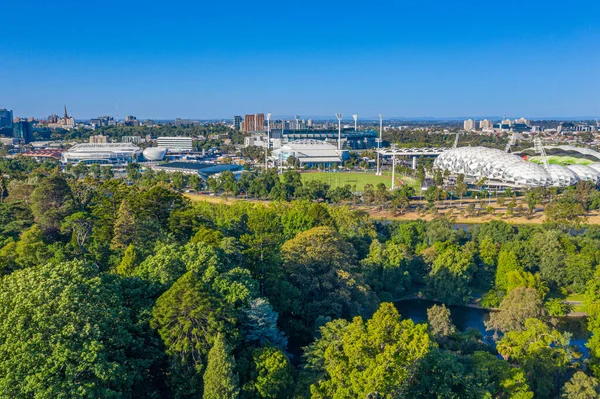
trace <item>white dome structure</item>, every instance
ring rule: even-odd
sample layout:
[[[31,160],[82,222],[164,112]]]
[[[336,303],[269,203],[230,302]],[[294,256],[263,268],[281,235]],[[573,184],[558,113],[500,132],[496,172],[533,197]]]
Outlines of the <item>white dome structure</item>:
[[[556,164],[550,164],[547,170],[552,178],[551,185],[553,187],[566,187],[574,185],[580,180],[577,175],[567,167]]]
[[[434,162],[434,167],[439,169],[446,170],[456,174],[463,174],[470,177],[483,178],[497,181],[505,184],[530,187],[549,186],[555,184],[555,180],[543,166],[528,162],[517,156],[500,150],[483,147],[460,147],[442,153]]]
[[[597,185],[600,181],[600,172],[594,168],[582,165],[568,165],[567,168],[576,174],[580,180],[589,181]]]
[[[600,172],[600,163],[596,162],[597,163],[594,163],[587,165],[588,167],[593,169],[599,172]]]
[[[159,147],[149,147],[145,149],[144,149],[142,155],[143,153],[144,158],[149,161],[162,161],[165,157],[167,150],[167,148]]]

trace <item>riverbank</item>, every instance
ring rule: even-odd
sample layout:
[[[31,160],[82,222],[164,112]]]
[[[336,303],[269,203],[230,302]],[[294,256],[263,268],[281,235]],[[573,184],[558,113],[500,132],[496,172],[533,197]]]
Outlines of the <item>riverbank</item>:
[[[546,222],[546,218],[543,212],[543,207],[538,207],[532,216],[515,216],[507,217],[498,213],[475,216],[467,216],[462,212],[462,208],[469,200],[465,200],[462,205],[455,208],[449,207],[447,203],[437,214],[427,213],[421,213],[416,210],[416,206],[422,203],[418,201],[413,203],[412,207],[402,214],[397,213],[386,209],[382,209],[378,206],[356,205],[348,204],[353,208],[367,211],[374,220],[387,221],[412,221],[420,219],[428,222],[441,215],[448,215],[453,219],[456,224],[480,224],[496,220],[501,220],[507,223],[517,225],[539,225]],[[270,200],[260,200],[252,198],[226,197],[207,194],[198,194],[186,193],[182,194],[194,202],[203,201],[218,204],[231,204],[237,201],[244,201],[254,203],[269,204]],[[587,220],[585,224],[590,225],[600,225],[600,212],[594,210],[586,215]]]

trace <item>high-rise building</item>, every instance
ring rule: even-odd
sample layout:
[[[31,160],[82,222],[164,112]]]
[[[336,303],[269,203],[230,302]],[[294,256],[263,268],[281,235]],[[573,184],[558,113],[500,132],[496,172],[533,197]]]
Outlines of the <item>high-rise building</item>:
[[[264,122],[265,124],[265,118],[263,113],[257,113],[259,114],[255,114],[255,131],[261,131],[265,129]]]
[[[473,120],[473,119],[469,119],[464,121],[464,130],[468,131],[472,131],[476,130],[476,121]]]
[[[233,126],[235,130],[240,130],[242,123],[243,118],[241,116],[237,115],[233,117]]]
[[[13,138],[17,139],[22,142],[26,144],[33,142],[33,135],[32,122],[30,122],[25,119],[20,119],[13,124],[13,135],[12,133]]]
[[[170,151],[178,152],[181,151],[193,151],[192,138],[190,137],[157,137],[157,146],[159,147],[166,148]]]
[[[529,126],[531,126],[531,121],[527,119],[523,118],[521,118],[514,121],[515,124],[523,124]]]
[[[479,128],[482,130],[486,130],[493,129],[493,122],[489,120],[485,119],[479,122]]]
[[[13,126],[13,114],[12,110],[2,109],[0,109],[0,129],[2,129],[6,128],[11,129]]]
[[[90,135],[89,143],[92,144],[104,144],[108,143],[108,136],[102,135],[92,135],[91,137]]]
[[[250,132],[255,131],[255,115],[253,114],[246,114],[244,117],[243,128],[244,126],[244,132]]]

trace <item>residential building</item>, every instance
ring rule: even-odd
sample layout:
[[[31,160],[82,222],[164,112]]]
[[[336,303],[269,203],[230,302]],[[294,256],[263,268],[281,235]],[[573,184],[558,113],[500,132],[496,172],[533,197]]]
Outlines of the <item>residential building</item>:
[[[472,131],[476,130],[476,121],[473,120],[473,119],[469,119],[464,121],[464,130],[468,131]]]
[[[493,125],[494,125],[492,121],[486,119],[479,121],[479,126],[480,130],[489,130],[493,129]]]
[[[102,135],[92,135],[91,137],[90,135],[89,143],[96,144],[103,144],[108,143],[108,136]]]
[[[255,131],[255,115],[253,114],[247,114],[244,116],[243,127],[244,127],[243,132],[247,133]]]
[[[255,124],[254,131],[260,131],[265,130],[265,118],[263,113],[257,113],[259,114],[255,114]]]

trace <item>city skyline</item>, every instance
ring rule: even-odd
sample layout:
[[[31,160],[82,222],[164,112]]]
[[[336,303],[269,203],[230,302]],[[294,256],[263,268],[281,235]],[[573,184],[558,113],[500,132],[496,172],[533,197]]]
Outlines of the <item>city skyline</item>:
[[[576,118],[600,116],[600,105],[595,97],[600,80],[596,70],[600,55],[593,51],[600,38],[600,28],[595,20],[600,5],[589,1],[566,7],[553,7],[546,2],[504,2],[502,8],[472,0],[458,6],[437,1],[426,5],[385,2],[374,8],[351,2],[325,4],[308,1],[301,9],[272,2],[251,3],[234,2],[225,7],[214,4],[179,4],[164,8],[154,4],[105,2],[104,9],[112,12],[98,12],[90,5],[72,1],[51,2],[32,1],[25,6],[14,1],[3,7],[7,15],[27,15],[26,19],[8,18],[0,29],[4,39],[0,43],[0,52],[11,55],[0,64],[0,77],[4,83],[0,106],[14,109],[15,115],[42,117],[59,112],[65,102],[76,119],[85,119],[114,114],[118,103],[121,118],[130,113],[141,119],[225,119],[248,112],[288,115],[297,112],[307,115],[333,115],[337,112],[354,112],[374,119],[379,112],[394,118],[481,118],[491,115],[526,115],[532,118]],[[55,24],[47,30],[47,21],[62,8],[73,18],[84,18],[81,23]]]

